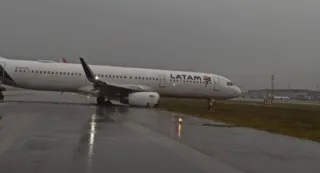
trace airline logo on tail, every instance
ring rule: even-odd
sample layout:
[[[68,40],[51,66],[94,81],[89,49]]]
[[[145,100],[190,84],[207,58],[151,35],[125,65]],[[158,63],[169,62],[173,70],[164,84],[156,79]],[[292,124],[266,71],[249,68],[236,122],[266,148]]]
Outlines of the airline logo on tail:
[[[63,57],[62,58],[60,61],[60,63],[67,63],[66,59]]]

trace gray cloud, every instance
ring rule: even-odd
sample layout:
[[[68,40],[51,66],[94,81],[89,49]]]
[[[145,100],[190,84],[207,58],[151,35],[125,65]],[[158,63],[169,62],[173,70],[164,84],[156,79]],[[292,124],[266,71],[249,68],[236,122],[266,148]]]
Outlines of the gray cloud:
[[[200,71],[222,74],[234,81],[246,89],[264,87],[269,87],[271,73],[276,75],[276,87],[284,88],[290,84],[291,88],[304,88],[315,89],[319,80],[320,48],[320,2],[313,0],[298,1],[294,0],[196,0],[156,0],[94,0],[90,1],[78,0],[57,0],[53,1],[35,0],[1,0],[0,5],[0,53],[4,56],[20,56],[37,59],[50,59],[57,60],[64,55],[69,61],[78,62],[77,56],[84,56],[91,64],[104,64],[161,68]]]

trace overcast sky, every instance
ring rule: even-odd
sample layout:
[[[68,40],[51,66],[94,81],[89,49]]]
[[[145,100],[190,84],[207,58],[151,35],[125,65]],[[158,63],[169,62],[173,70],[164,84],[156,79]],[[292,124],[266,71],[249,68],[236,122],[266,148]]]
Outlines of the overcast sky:
[[[276,74],[276,88],[302,88],[315,89],[320,80],[320,0],[314,0],[152,0],[19,0],[0,0],[0,56],[15,56],[29,58],[58,60],[63,56],[72,62],[78,62],[78,57],[83,56],[90,64],[102,64],[172,69],[199,71],[221,74],[232,80],[244,89],[261,88],[270,87],[270,80],[271,74]]]

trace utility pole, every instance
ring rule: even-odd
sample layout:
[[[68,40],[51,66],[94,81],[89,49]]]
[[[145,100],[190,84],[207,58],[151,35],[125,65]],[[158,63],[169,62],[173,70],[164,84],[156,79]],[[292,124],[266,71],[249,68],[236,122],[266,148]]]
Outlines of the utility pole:
[[[275,77],[273,74],[271,77],[271,97],[273,97],[274,91],[274,83]]]
[[[319,97],[320,95],[319,91],[320,87],[318,83],[317,85],[317,95],[316,93],[317,97],[316,100],[319,100],[320,98]]]

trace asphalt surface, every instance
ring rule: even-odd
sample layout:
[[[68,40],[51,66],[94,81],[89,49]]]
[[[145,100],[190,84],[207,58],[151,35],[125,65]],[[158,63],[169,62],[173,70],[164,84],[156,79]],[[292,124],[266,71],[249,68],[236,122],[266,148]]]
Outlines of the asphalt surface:
[[[224,124],[189,116],[172,113],[155,109],[133,108],[121,105],[108,108],[100,108],[95,106],[93,99],[73,94],[64,93],[12,91],[5,93],[5,101],[0,104],[0,115],[2,119],[0,123],[0,172],[6,173],[17,172],[31,173],[36,172],[111,172],[115,173],[132,172],[154,172],[174,172],[193,173],[197,172],[238,173],[242,172],[251,173],[255,172],[264,173],[277,172],[286,173],[316,173],[320,172],[320,144],[314,142],[238,127],[234,127]],[[183,123],[176,123],[181,118]]]

